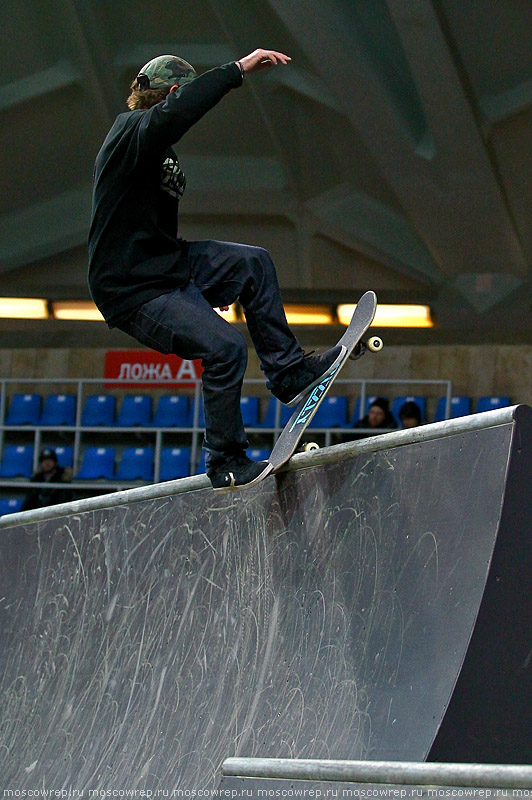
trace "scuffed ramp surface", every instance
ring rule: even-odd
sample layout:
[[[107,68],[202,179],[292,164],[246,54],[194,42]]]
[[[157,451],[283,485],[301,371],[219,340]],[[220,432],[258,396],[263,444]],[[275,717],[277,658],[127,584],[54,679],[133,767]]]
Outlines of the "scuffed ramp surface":
[[[411,445],[268,479],[253,490],[218,497],[207,490],[11,529],[0,535],[2,580],[0,772],[8,788],[145,789],[205,789],[214,787],[221,760],[232,755],[313,758],[423,760],[429,750],[460,669],[478,610],[500,517],[512,426],[502,426]]]

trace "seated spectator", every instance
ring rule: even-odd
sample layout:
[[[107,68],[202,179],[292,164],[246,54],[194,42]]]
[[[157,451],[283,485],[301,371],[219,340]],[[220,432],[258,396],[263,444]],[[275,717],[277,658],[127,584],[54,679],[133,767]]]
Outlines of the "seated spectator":
[[[70,482],[71,476],[71,470],[65,468],[58,465],[57,460],[57,456],[54,450],[50,448],[44,448],[40,454],[38,471],[30,478],[31,482],[40,483],[65,483]],[[37,487],[28,491],[21,510],[24,511],[53,505],[69,501],[72,493],[65,489]]]
[[[387,399],[382,397],[377,397],[372,403],[368,410],[368,414],[362,419],[355,423],[354,428],[389,429],[397,428],[397,424],[389,409],[389,403]]]
[[[421,424],[421,411],[417,403],[413,401],[406,401],[401,407],[398,415],[402,428],[410,428],[418,426]]]

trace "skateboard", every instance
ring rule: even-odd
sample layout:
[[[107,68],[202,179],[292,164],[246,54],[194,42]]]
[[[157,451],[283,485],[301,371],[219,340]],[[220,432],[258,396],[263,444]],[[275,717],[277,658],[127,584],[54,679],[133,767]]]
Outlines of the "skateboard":
[[[374,291],[368,291],[360,298],[347,328],[343,335],[338,342],[344,349],[341,359],[333,365],[315,388],[299,402],[294,412],[285,426],[273,448],[268,460],[271,466],[270,473],[275,472],[290,459],[296,450],[301,437],[314,416],[320,404],[349,357],[355,359],[362,355],[368,350],[376,352],[383,348],[383,341],[378,337],[372,337],[366,342],[360,340],[370,326],[375,315],[377,304],[377,299]]]

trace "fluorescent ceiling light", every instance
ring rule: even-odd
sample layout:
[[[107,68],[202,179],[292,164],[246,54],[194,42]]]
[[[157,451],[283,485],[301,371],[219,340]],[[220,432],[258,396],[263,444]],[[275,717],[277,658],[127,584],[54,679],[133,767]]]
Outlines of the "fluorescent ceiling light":
[[[218,308],[214,309],[220,316],[228,322],[232,323],[238,321],[238,318],[235,304],[231,304],[228,311],[222,311]]]
[[[0,318],[37,319],[44,319],[48,318],[48,314],[47,301],[43,299],[27,298],[14,298],[4,297],[0,299]]]
[[[372,325],[378,327],[432,327],[433,323],[430,313],[430,308],[425,305],[410,305],[378,304],[377,310]],[[354,304],[344,304],[337,307],[337,315],[341,324],[348,325],[356,305]]]
[[[96,321],[102,321],[103,317],[95,304],[90,301],[54,301],[52,304],[53,314],[56,319],[65,320]]]
[[[286,317],[289,325],[316,325],[331,324],[333,320],[331,308],[326,305],[299,305],[289,304],[284,306]]]

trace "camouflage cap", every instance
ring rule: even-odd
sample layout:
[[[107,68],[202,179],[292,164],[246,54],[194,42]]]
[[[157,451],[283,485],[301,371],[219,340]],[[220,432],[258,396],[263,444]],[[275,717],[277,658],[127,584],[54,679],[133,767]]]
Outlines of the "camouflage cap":
[[[186,61],[174,55],[164,55],[154,58],[142,67],[137,77],[137,81],[141,90],[148,89],[166,89],[176,84],[180,86],[191,81],[196,77],[196,73],[193,67]]]

